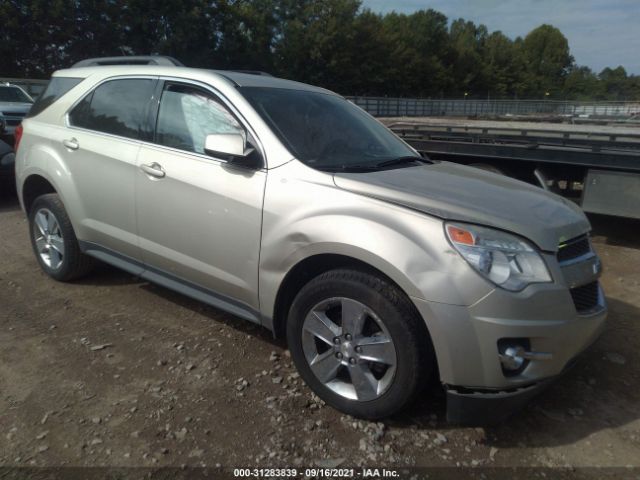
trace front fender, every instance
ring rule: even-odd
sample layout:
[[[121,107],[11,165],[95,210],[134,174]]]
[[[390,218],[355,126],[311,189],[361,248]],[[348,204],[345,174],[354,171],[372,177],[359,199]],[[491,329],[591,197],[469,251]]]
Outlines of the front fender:
[[[265,200],[260,270],[260,307],[263,315],[272,318],[278,290],[288,272],[304,259],[321,254],[337,254],[356,259],[377,269],[393,280],[409,297],[456,305],[470,305],[490,292],[492,287],[479,277],[451,247],[445,238],[442,220],[399,206],[336,188],[329,174],[318,172],[299,164],[287,169],[282,167],[269,172]]]

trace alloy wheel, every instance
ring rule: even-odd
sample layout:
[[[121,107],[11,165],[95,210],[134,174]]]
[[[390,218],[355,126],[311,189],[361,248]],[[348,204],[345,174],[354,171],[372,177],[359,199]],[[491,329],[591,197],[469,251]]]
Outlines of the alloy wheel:
[[[355,300],[343,297],[334,297],[320,302],[311,309],[304,320],[302,330],[302,347],[307,362],[314,375],[328,388],[338,395],[352,400],[363,401],[375,400],[385,393],[391,384],[395,373],[397,361],[396,350],[390,334],[382,321],[371,308]]]
[[[36,213],[34,217],[33,233],[38,254],[45,265],[53,270],[57,270],[62,265],[64,257],[64,240],[59,222],[53,213],[48,208],[41,208]]]

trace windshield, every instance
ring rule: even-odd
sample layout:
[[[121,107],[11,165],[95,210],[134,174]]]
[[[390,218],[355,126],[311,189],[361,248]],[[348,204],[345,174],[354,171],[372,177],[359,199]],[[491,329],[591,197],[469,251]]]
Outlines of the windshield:
[[[299,160],[312,167],[323,169],[347,169],[351,167],[374,168],[383,162],[400,158],[410,157],[421,158],[401,140],[358,107],[338,96],[316,92],[276,88],[242,87],[241,92],[294,155]]]
[[[32,99],[27,95],[20,89],[15,87],[6,86],[2,86],[0,89],[0,102],[9,102],[28,103],[32,103]]]

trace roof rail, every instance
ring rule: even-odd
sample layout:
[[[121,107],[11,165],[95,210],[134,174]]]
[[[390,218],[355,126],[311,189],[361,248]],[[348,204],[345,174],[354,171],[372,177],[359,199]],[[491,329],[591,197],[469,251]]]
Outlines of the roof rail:
[[[152,55],[150,56],[128,56],[102,57],[86,59],[73,64],[71,68],[75,68],[95,66],[133,65],[146,65],[169,66],[185,66],[179,61],[173,57],[165,56]]]
[[[238,73],[248,74],[253,75],[263,76],[274,77],[270,73],[262,71],[250,70],[230,70],[230,71]]]

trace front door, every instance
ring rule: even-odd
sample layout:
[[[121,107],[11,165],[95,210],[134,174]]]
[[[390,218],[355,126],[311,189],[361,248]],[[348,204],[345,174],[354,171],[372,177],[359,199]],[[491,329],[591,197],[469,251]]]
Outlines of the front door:
[[[258,310],[258,296],[257,292],[263,194],[266,177],[266,170],[250,170],[232,165],[224,160],[211,157],[204,153],[205,135],[217,133],[242,133],[247,139],[248,132],[221,100],[208,90],[188,84],[166,82],[162,90],[153,145],[142,145],[138,158],[135,184],[137,218],[140,247],[145,265],[151,275],[157,274],[171,280],[171,287],[180,289],[181,284],[194,291],[212,293],[227,301]]]

